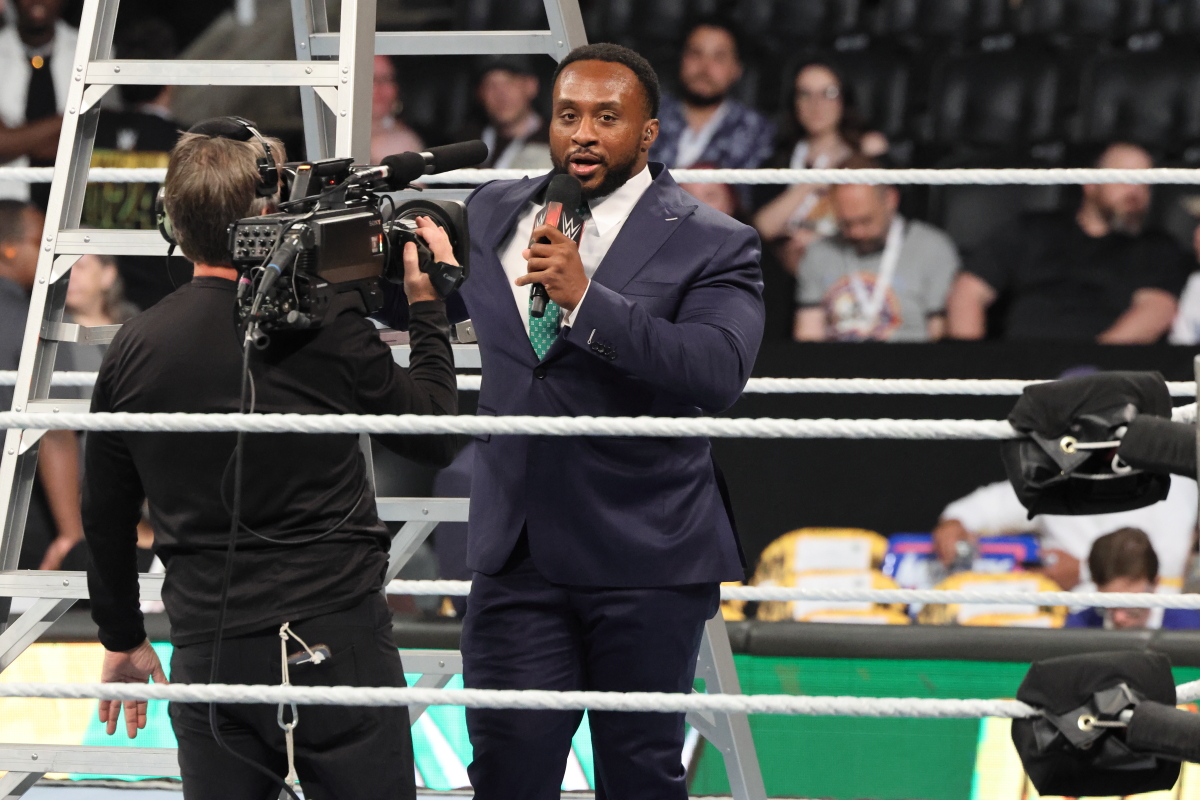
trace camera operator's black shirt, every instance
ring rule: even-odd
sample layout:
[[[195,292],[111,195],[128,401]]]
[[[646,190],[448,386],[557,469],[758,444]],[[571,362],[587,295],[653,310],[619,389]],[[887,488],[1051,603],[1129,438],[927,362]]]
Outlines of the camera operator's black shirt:
[[[233,433],[167,433],[93,432],[87,436],[83,519],[93,563],[88,577],[93,616],[107,650],[128,650],[144,640],[135,554],[136,530],[143,498],[148,499],[157,550],[167,568],[162,595],[176,645],[210,640],[214,637],[231,516]],[[243,531],[238,540],[225,632],[236,635],[351,607],[369,593],[381,591],[390,538],[379,518],[356,435],[304,434],[247,434],[245,438],[242,522],[262,535],[290,544],[272,544]],[[411,368],[402,370],[363,314],[348,310],[319,330],[274,334],[269,348],[251,353],[257,413],[454,414],[457,409],[457,391],[444,304],[439,301],[412,304]],[[235,318],[236,284],[219,277],[198,277],[122,327],[104,359],[93,394],[92,411],[221,413],[239,411],[242,353]],[[456,439],[446,436],[378,437],[402,455],[442,466],[453,458]],[[311,543],[300,542],[330,530],[336,531]]]

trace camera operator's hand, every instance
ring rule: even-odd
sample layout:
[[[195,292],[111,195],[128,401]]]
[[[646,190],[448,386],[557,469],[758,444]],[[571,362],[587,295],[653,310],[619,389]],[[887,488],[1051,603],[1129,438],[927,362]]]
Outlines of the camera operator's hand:
[[[433,288],[428,276],[419,269],[418,251],[416,245],[410,242],[404,246],[403,255],[405,292],[410,304],[441,299]],[[453,251],[446,232],[427,217],[418,217],[416,234],[423,239],[437,261],[449,264],[457,264]]]
[[[543,224],[533,231],[532,238],[536,241],[548,238],[549,244],[536,243],[522,253],[528,262],[528,274],[519,278],[515,282],[519,287],[539,282],[544,285],[552,301],[569,312],[573,311],[581,301],[589,283],[580,258],[578,245],[555,227]]]
[[[147,639],[131,650],[122,652],[105,651],[102,669],[101,681],[105,683],[145,683],[152,678],[155,683],[168,684],[165,673],[156,653]],[[99,720],[106,725],[107,735],[114,735],[123,704],[125,709],[127,737],[131,739],[135,738],[138,730],[145,727],[147,719],[147,701],[133,701],[99,700]]]

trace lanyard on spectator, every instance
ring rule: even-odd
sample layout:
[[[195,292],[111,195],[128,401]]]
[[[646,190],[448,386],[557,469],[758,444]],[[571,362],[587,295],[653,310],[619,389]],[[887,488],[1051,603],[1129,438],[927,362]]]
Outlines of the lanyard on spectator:
[[[868,295],[862,280],[857,273],[852,275],[850,283],[859,313],[857,321],[858,333],[865,337],[869,335],[876,325],[894,278],[904,237],[903,224],[898,214],[891,222],[881,257],[879,269],[872,292]]]
[[[803,199],[788,219],[788,228],[793,232],[803,227],[811,213],[825,193],[824,187],[815,187]],[[799,142],[795,148],[789,165],[790,169],[802,169],[807,167],[806,162],[809,150],[807,142]],[[827,154],[821,154],[815,159],[811,169],[823,169],[828,167],[831,160]]]

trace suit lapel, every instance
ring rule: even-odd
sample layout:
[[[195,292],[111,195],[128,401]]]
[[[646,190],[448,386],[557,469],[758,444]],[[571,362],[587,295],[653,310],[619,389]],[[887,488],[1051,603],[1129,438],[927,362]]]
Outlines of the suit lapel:
[[[592,278],[603,286],[618,292],[638,273],[697,206],[697,201],[690,202],[667,171],[663,168],[637,203]]]
[[[499,249],[505,242],[508,234],[527,205],[550,179],[549,175],[539,178],[516,181],[497,203],[498,212],[493,217],[484,235],[481,251],[487,261],[484,269],[473,269],[472,280],[483,278],[491,284],[487,294],[498,298],[501,306],[500,316],[511,332],[506,336],[513,341],[522,358],[527,358],[531,363],[536,361],[536,355],[523,324],[504,270]]]
[[[686,217],[695,210],[697,201],[687,203],[688,198],[663,168],[634,207],[592,278],[607,288],[620,292],[662,246]],[[561,355],[567,348],[567,342],[560,337],[552,345],[542,363],[550,361]]]

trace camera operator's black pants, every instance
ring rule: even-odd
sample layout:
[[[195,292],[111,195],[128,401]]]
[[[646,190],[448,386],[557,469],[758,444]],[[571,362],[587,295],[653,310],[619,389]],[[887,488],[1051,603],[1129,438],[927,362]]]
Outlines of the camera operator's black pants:
[[[296,766],[306,800],[408,800],[415,797],[413,754],[407,707],[299,706],[299,723],[294,732]],[[351,609],[291,623],[291,628],[312,647],[325,643],[333,657],[319,665],[304,664],[290,667],[290,683],[301,686],[406,686],[401,660],[392,639],[391,614],[382,595],[373,594]],[[170,703],[170,716],[179,747],[179,759],[185,800],[273,800],[280,794],[279,786],[220,747],[211,734],[207,704]],[[218,705],[218,726],[225,744],[284,778],[287,772],[285,737],[277,722],[277,705]],[[235,684],[281,684],[279,628],[224,640],[217,682]],[[208,683],[213,643],[176,646],[171,660],[170,681],[180,683]],[[301,651],[299,643],[288,641],[287,653]]]

